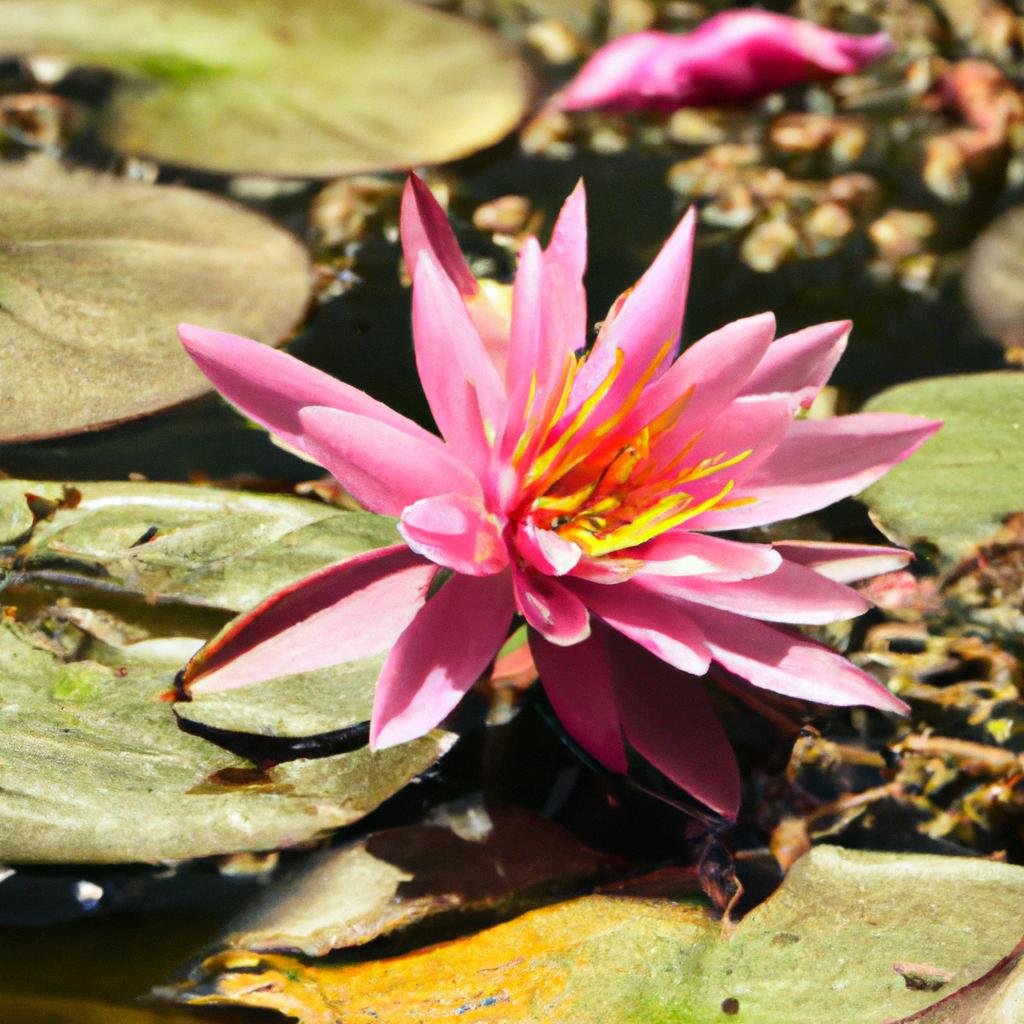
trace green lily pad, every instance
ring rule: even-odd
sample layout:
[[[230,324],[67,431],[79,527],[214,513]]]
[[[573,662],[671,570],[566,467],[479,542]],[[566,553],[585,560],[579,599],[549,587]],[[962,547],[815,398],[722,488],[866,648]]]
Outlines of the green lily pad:
[[[74,484],[78,495],[76,507],[59,507],[50,519],[38,522],[18,558],[23,584],[43,582],[86,587],[144,598],[149,603],[175,602],[234,611],[245,611],[278,589],[322,567],[349,556],[398,542],[393,520],[368,513],[345,511],[309,499],[176,484],[102,482]],[[0,480],[0,534],[6,534],[8,543],[31,525],[26,492],[58,502],[68,485],[55,482]]]
[[[163,699],[181,665],[180,639],[171,649],[151,640],[116,648],[93,640],[77,650],[75,660],[64,660],[43,632],[6,620],[0,622],[0,862],[20,863],[160,861],[291,846],[319,838],[334,829],[356,821],[432,764],[450,744],[451,736],[436,732],[409,744],[374,754],[366,748],[323,758],[293,760],[265,771],[209,742],[181,731],[168,704]]]
[[[294,739],[333,733],[370,719],[376,682],[384,659],[382,655],[342,664],[331,668],[301,673],[266,682],[257,686],[208,694],[195,694],[190,701],[176,703],[175,712],[180,719],[222,731]]]
[[[916,414],[944,420],[944,427],[911,459],[895,468],[862,495],[876,523],[890,538],[906,546],[921,541],[933,544],[948,558],[963,558],[978,544],[992,537],[1008,514],[1024,509],[1024,375],[1012,371],[926,379],[884,390],[867,404],[866,410]]]
[[[189,1003],[274,1008],[306,1024],[329,1020],[399,1024],[452,1016],[469,1024],[557,1021],[573,1024],[718,1024],[731,1018],[753,1024],[882,1024],[918,1011],[980,977],[1011,952],[1024,932],[1024,868],[975,859],[866,853],[819,846],[799,861],[775,894],[746,917],[728,938],[705,907],[637,897],[593,896],[536,911],[477,935],[381,962],[317,966],[285,956],[231,950],[208,959],[192,981],[180,987],[180,998]],[[930,988],[906,984],[909,970],[937,980]]]
[[[0,0],[0,47],[9,54],[54,54],[82,65],[110,70],[120,77],[103,129],[106,141],[122,152],[220,172],[319,177],[448,161],[499,141],[524,115],[529,92],[525,68],[510,45],[477,26],[405,0],[312,0],[290,5],[271,0],[231,4],[205,0]]]
[[[308,254],[293,236],[232,202],[184,188],[148,185],[80,171],[71,173],[44,159],[0,167],[0,347],[5,365],[0,380],[0,443],[59,436],[102,427],[166,408],[210,391],[210,386],[179,345],[174,327],[180,320],[207,324],[276,345],[288,336],[306,312],[311,288]]]
[[[3,597],[15,603],[15,619],[0,620],[0,863],[156,861],[272,848],[306,842],[362,817],[439,758],[452,739],[439,731],[403,747],[374,754],[349,742],[331,747],[331,756],[308,758],[306,747],[267,772],[194,733],[243,734],[282,741],[325,733],[360,734],[371,711],[379,658],[267,682],[263,687],[212,695],[173,707],[166,702],[176,674],[228,612],[246,609],[277,589],[326,564],[395,541],[393,521],[301,499],[191,486],[138,483],[61,483],[8,480],[0,482],[0,518],[12,582]],[[55,587],[82,599],[120,600],[115,610],[62,605],[46,611]],[[183,622],[202,631],[180,636]]]

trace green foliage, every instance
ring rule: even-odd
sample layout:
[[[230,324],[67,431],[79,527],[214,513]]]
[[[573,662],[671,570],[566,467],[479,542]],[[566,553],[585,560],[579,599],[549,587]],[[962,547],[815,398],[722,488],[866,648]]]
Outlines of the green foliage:
[[[1024,375],[1010,371],[920,380],[892,388],[871,399],[865,410],[916,414],[944,420],[944,426],[914,457],[891,471],[862,496],[879,526],[897,542],[908,545],[922,541],[936,546],[945,557],[958,558],[969,554],[974,546],[992,537],[1008,514],[1024,509]]]

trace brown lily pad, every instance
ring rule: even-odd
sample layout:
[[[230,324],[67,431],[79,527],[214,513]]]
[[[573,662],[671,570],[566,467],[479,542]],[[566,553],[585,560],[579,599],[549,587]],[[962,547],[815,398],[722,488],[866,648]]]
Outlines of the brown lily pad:
[[[543,898],[566,893],[610,868],[609,860],[583,846],[561,827],[526,810],[510,807],[497,809],[471,808],[465,816],[470,827],[482,818],[481,833],[475,835],[460,827],[461,836],[445,825],[419,825],[374,833],[350,846],[320,854],[300,875],[275,885],[262,902],[237,923],[227,942],[231,947],[261,952],[286,951],[321,957],[330,951],[362,944],[430,918],[526,907]]]

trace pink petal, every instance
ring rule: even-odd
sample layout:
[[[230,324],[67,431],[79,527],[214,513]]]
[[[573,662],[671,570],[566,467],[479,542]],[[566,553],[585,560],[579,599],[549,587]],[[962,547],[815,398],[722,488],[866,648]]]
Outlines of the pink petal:
[[[181,343],[199,368],[223,396],[243,413],[292,446],[303,449],[304,436],[298,413],[304,406],[326,406],[379,421],[402,433],[426,443],[439,444],[438,439],[419,426],[368,395],[286,354],[249,339],[188,324],[180,324],[178,328]]]
[[[692,207],[677,226],[649,268],[626,297],[615,317],[603,330],[576,379],[567,416],[571,415],[605,378],[614,366],[616,349],[624,354],[624,368],[601,407],[616,408],[644,372],[657,362],[662,369],[670,364],[678,345],[689,284],[696,219]]]
[[[664,463],[670,463],[680,456],[680,466],[695,466],[704,460],[721,456],[730,459],[749,452],[745,458],[735,465],[685,485],[685,491],[694,496],[694,505],[711,494],[719,492],[728,481],[742,482],[755,471],[759,465],[769,459],[791,429],[793,422],[790,401],[785,397],[743,398],[734,402],[717,418],[704,426],[695,445],[693,424],[681,422],[657,440],[657,457]],[[706,512],[686,523],[691,529],[705,529]],[[729,494],[730,500],[738,495]]]
[[[400,225],[404,256],[410,277],[414,279],[420,254],[427,252],[432,256],[463,297],[468,311],[500,376],[504,374],[507,338],[507,325],[491,305],[462,255],[446,214],[423,181],[415,175],[410,175],[403,192]]]
[[[320,570],[272,595],[247,614],[236,618],[192,659],[185,672],[185,684],[191,693],[217,692],[371,656],[391,646],[420,609],[437,569],[401,544],[363,554]]]
[[[784,562],[774,573],[743,581],[721,582],[698,578],[637,577],[662,592],[739,615],[770,621],[806,624],[825,624],[856,617],[869,609],[872,604],[854,590],[793,562]]]
[[[480,487],[477,478],[442,445],[423,442],[370,419],[331,409],[314,407],[303,409],[299,416],[305,433],[305,449],[337,478],[341,485],[370,510],[396,516],[407,506],[423,498],[441,494],[458,493],[468,497],[480,497]]]
[[[543,254],[543,262],[546,276],[552,295],[550,306],[551,331],[550,344],[565,346],[565,351],[572,352],[582,347],[587,340],[587,315],[586,296],[583,280],[587,264],[586,196],[582,178],[564,204],[555,223],[549,243]]]
[[[908,457],[941,426],[939,422],[902,414],[869,413],[818,420],[795,421],[783,442],[743,482],[741,496],[749,495],[758,498],[757,503],[721,512],[712,512],[700,518],[700,529],[735,529],[766,524],[811,512],[863,490],[882,476],[894,465]]]
[[[481,473],[491,457],[488,436],[493,439],[504,422],[506,402],[504,388],[454,285],[442,272],[430,253],[424,251],[417,262],[414,281],[412,312],[416,359],[419,377],[438,427],[453,450]]]
[[[580,560],[582,553],[578,545],[562,538],[554,531],[537,528],[532,521],[521,521],[516,533],[516,548],[520,555],[532,566],[543,574],[561,576],[573,570]]]
[[[848,583],[900,569],[913,559],[912,553],[902,549],[870,545],[844,544],[810,541],[784,541],[773,543],[772,547],[786,560],[803,565],[828,578],[841,583]]]
[[[641,586],[632,580],[609,586],[572,579],[570,584],[573,590],[593,612],[615,629],[677,668],[699,676],[708,670],[710,655],[699,629],[688,615],[684,603]]]
[[[529,624],[548,641],[559,646],[575,645],[586,639],[591,630],[589,613],[585,604],[566,587],[552,577],[526,570],[514,568],[513,581],[516,606]]]
[[[535,238],[527,239],[521,250],[514,284],[511,329],[509,345],[507,379],[509,399],[502,453],[508,459],[523,435],[530,414],[544,407],[547,396],[560,379],[569,349],[552,333],[557,326],[550,311],[554,290],[546,279],[543,254]]]
[[[442,721],[485,670],[505,640],[514,608],[508,573],[485,577],[452,576],[427,602],[395,643],[378,679],[375,702],[371,722],[370,747],[377,751],[421,736]]]
[[[507,566],[509,560],[501,526],[479,501],[458,495],[442,495],[419,500],[404,509],[397,529],[412,549],[431,561],[465,575],[480,576],[498,573]]]
[[[892,48],[883,32],[872,36],[851,36],[831,31],[810,22],[756,10],[741,10],[722,13],[703,22],[696,30],[684,36],[650,31],[621,37],[601,48],[586,64],[559,101],[564,110],[579,110],[600,107],[623,110],[668,109],[688,105],[709,105],[747,101],[789,85],[858,70]]]
[[[623,432],[631,433],[640,428],[692,389],[692,394],[680,418],[682,429],[696,430],[704,427],[722,411],[742,390],[744,383],[763,359],[774,336],[775,320],[773,314],[767,313],[735,321],[701,339],[685,350],[672,366],[655,383],[648,387]]]
[[[748,395],[783,393],[791,393],[795,405],[808,406],[828,380],[835,366],[844,352],[852,325],[848,320],[815,325],[777,339],[770,346],[760,363],[747,380],[741,393]]]
[[[442,268],[461,294],[468,296],[474,295],[480,288],[461,251],[446,214],[425,183],[417,175],[410,175],[407,179],[402,198],[400,221],[400,230],[405,260],[410,277],[414,277],[420,255],[425,252],[431,255]]]
[[[675,670],[636,645],[621,641],[615,646],[613,679],[623,731],[629,744],[668,778],[716,812],[734,819],[740,803],[740,779],[738,765],[727,737],[698,678]]]
[[[692,605],[686,610],[703,632],[706,642],[715,662],[756,686],[788,696],[839,706],[863,705],[904,714],[909,710],[906,704],[891,693],[874,678],[824,646],[779,628],[751,619],[697,605]]]
[[[647,97],[667,93],[671,96],[674,86],[670,68],[667,76],[660,74],[663,65],[658,60],[668,41],[676,38],[661,32],[646,31],[623,36],[602,47],[592,56],[558,99],[559,105],[565,111],[579,111],[609,106],[618,109],[640,109],[647,105]]]
[[[610,654],[602,631],[571,647],[561,647],[549,643],[536,633],[530,632],[530,646],[544,689],[557,716],[573,739],[589,754],[612,772],[626,773],[627,761],[620,734],[616,699],[613,687]]]
[[[643,560],[642,572],[647,575],[678,577],[700,576],[721,582],[750,579],[772,573],[781,566],[782,556],[769,545],[732,541],[679,529],[667,532],[641,546],[630,550],[630,554]]]

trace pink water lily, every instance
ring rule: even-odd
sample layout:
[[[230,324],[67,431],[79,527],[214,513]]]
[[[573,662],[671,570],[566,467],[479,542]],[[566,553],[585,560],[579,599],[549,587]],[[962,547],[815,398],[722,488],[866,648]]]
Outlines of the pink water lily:
[[[713,664],[756,687],[824,703],[905,711],[905,705],[870,676],[827,648],[780,624],[825,623],[861,614],[869,604],[845,583],[905,564],[908,555],[896,549],[822,543],[745,543],[713,535],[800,515],[860,491],[919,446],[939,425],[910,415],[868,414],[821,420],[798,417],[826,381],[846,342],[849,323],[827,323],[776,339],[770,313],[732,322],[677,354],[690,269],[695,216],[687,214],[637,285],[617,300],[588,352],[583,277],[586,259],[585,197],[581,185],[567,200],[545,250],[531,237],[521,249],[509,317],[490,301],[467,267],[443,213],[421,181],[410,178],[403,203],[402,233],[413,282],[413,325],[418,372],[442,437],[434,435],[363,393],[271,348],[231,335],[183,325],[181,341],[208,378],[240,410],[323,465],[368,509],[397,518],[401,543],[331,565],[276,594],[230,625],[191,662],[184,677],[192,692],[223,690],[387,651],[372,713],[371,746],[378,749],[418,737],[441,722],[489,665],[519,615],[528,623],[530,646],[551,704],[575,741],[608,769],[626,772],[628,747],[717,812],[735,814],[739,797],[737,765],[700,680]]]
[[[686,35],[649,30],[621,37],[600,48],[587,62],[560,97],[560,107],[569,111],[602,108],[622,110],[659,109],[734,103],[759,98],[784,87],[836,75],[856,72],[893,48],[885,33],[859,37],[829,30],[808,21],[757,10],[727,11],[710,18]]]

